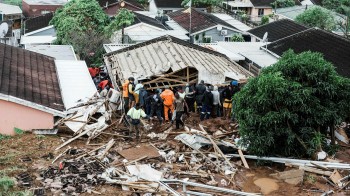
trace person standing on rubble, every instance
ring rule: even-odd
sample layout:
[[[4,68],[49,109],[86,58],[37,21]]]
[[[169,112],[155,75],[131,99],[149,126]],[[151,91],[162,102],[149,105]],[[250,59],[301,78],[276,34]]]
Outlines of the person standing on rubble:
[[[157,89],[155,93],[147,98],[149,101],[151,105],[151,107],[150,116],[153,117],[154,115],[155,112],[158,119],[160,124],[164,123],[163,122],[162,113],[163,102],[160,96],[161,90],[159,89]]]
[[[220,99],[220,94],[218,90],[218,86],[214,86],[214,90],[212,91],[213,97],[213,117],[219,117],[221,116],[220,111],[221,104]]]
[[[176,120],[176,129],[179,129],[181,124],[182,127],[184,127],[184,124],[182,120],[182,116],[185,110],[185,106],[187,109],[188,107],[186,103],[184,98],[179,95],[181,94],[177,93],[176,92],[174,102],[176,114],[175,118]]]
[[[131,108],[135,105],[135,101],[134,92],[135,86],[134,81],[136,80],[132,77],[129,78],[128,90],[129,104],[129,108]]]
[[[169,120],[169,110],[172,115],[174,112],[174,104],[173,106],[174,100],[174,94],[169,88],[169,86],[165,86],[165,90],[160,94],[160,96],[163,101],[164,107],[164,111],[165,121],[168,122]]]
[[[232,97],[234,92],[233,91],[233,87],[231,83],[230,84],[227,88],[226,86],[226,88],[223,92],[224,101],[223,106],[223,117],[224,121],[226,119],[230,119],[230,117],[232,106]]]
[[[128,91],[129,79],[125,79],[125,80],[122,86],[123,92],[124,108],[124,112],[127,113],[129,109],[129,93]]]
[[[205,119],[209,119],[211,114],[212,107],[213,101],[213,94],[211,93],[212,89],[212,86],[208,86],[210,87],[206,87],[206,90],[203,95],[202,104],[203,104],[202,107],[200,118],[201,122],[202,121]]]
[[[196,86],[195,95],[196,95],[195,100],[196,98],[197,109],[198,113],[202,111],[202,104],[203,96],[206,91],[206,85],[205,87],[204,82],[202,79],[201,82]]]
[[[188,112],[195,112],[194,107],[195,97],[195,93],[193,87],[194,86],[192,86],[188,83],[186,84],[185,93],[185,100],[188,106]]]
[[[139,103],[140,99],[140,91],[143,87],[143,83],[142,85],[140,82],[136,84],[135,87],[134,91],[135,103]]]
[[[144,118],[148,119],[149,118],[141,108],[139,103],[136,103],[135,107],[133,107],[128,111],[127,116],[128,119],[130,123],[130,131],[129,135],[131,136],[132,133],[135,133],[136,135],[135,139],[136,138],[135,142],[137,142],[141,140],[140,135],[140,131],[141,117]]]

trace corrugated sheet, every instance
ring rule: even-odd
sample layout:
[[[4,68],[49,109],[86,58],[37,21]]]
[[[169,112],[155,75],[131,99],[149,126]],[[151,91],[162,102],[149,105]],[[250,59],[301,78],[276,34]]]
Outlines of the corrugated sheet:
[[[97,90],[88,71],[87,65],[86,65],[85,61],[56,60],[55,62],[59,81],[60,86],[64,105],[66,109],[76,106],[76,102],[81,99],[85,100],[93,96],[97,91]]]
[[[170,36],[164,36],[159,38],[131,46],[105,55],[105,61],[112,71],[112,76],[117,74],[120,79],[124,79],[132,76],[139,80],[148,79],[153,76],[161,75],[170,70],[175,71],[184,69],[188,66],[198,69],[199,80],[204,80],[205,82],[215,84],[224,82],[227,75],[234,79],[242,79],[253,75],[252,74],[234,62],[229,60],[225,55],[181,40]]]
[[[57,60],[77,60],[73,47],[69,45],[27,45],[26,48],[28,50],[35,52],[52,57],[56,59]]]

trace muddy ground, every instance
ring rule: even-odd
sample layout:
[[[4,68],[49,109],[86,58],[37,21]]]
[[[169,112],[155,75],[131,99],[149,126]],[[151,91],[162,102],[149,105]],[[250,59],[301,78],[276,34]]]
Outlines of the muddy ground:
[[[62,143],[62,138],[66,139],[72,136],[66,133],[60,133],[57,135],[37,135],[30,133],[25,133],[0,140],[0,176],[16,177],[19,173],[27,172],[31,175],[34,181],[31,187],[21,187],[15,186],[14,191],[25,190],[41,186],[40,181],[35,180],[39,175],[41,171],[51,165],[53,158],[57,156],[61,151],[55,152],[54,149]],[[335,188],[326,183],[326,182],[321,176],[309,173],[305,173],[303,182],[298,185],[291,185],[273,178],[270,174],[291,169],[281,164],[276,164],[268,163],[263,165],[259,165],[254,161],[247,160],[251,169],[240,167],[234,178],[235,185],[235,189],[246,192],[261,193],[265,195],[321,195],[320,191],[327,191]],[[132,192],[122,192],[120,186],[104,185],[93,189],[105,195],[132,195]],[[86,146],[86,141],[84,138],[76,140],[69,145],[72,147],[81,147],[93,149],[96,145],[105,143],[111,137],[105,135],[90,143],[90,146]],[[214,131],[221,127],[226,130],[231,129],[229,122],[219,119],[213,119],[203,123],[210,128],[208,129]],[[335,157],[339,159],[350,162],[350,148],[344,146]],[[198,123],[197,118],[190,118],[186,120],[188,124],[194,124]],[[346,189],[335,193],[334,195],[350,195]],[[240,162],[240,159],[233,159],[232,162]],[[85,192],[83,195],[94,195]],[[120,144],[124,143],[124,140],[120,140]],[[58,165],[58,161],[53,164]],[[176,130],[181,132],[184,130]],[[51,195],[50,192],[46,195]],[[147,143],[150,141],[143,141]]]

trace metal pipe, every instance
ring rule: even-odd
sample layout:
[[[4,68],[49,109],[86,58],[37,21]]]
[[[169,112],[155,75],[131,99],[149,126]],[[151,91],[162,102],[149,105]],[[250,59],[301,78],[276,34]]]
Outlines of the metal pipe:
[[[221,192],[235,194],[233,195],[248,196],[253,196],[262,195],[260,194],[250,193],[238,191],[230,189],[223,188],[219,187],[211,186],[203,184],[196,183],[187,181],[177,180],[164,180],[166,179],[162,180],[159,182],[168,183],[181,183],[185,184],[189,186],[193,186],[197,187],[204,188]]]

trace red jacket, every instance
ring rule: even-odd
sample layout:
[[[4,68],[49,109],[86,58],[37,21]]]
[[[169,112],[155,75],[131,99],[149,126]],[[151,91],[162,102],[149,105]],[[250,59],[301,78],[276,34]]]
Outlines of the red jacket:
[[[100,71],[99,68],[94,68],[90,67],[89,69],[88,67],[89,72],[91,76],[91,77],[95,77]]]

